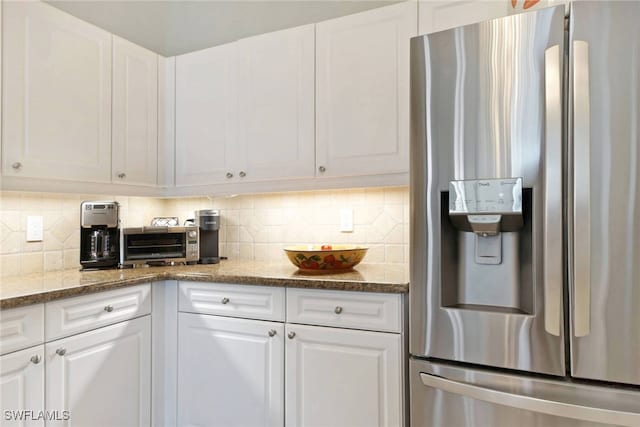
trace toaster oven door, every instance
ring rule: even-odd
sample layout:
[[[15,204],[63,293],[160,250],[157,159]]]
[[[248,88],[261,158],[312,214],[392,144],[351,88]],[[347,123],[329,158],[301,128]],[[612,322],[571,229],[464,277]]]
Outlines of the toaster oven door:
[[[186,232],[165,232],[161,233],[136,233],[124,235],[124,263],[142,263],[146,261],[160,261],[181,259],[185,259],[187,254]]]

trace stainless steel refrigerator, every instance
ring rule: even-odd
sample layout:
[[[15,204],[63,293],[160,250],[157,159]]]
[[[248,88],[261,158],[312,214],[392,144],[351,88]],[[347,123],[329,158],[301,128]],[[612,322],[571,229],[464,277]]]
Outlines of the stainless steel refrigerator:
[[[586,426],[617,425],[640,426],[640,1],[574,2],[566,12],[562,5],[413,38],[411,44],[412,141],[411,180],[410,408],[412,426]]]

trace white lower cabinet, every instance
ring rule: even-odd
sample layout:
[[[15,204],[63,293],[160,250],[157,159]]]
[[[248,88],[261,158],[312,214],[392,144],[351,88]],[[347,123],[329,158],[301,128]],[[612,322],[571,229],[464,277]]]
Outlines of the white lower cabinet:
[[[4,355],[0,357],[0,407],[2,411],[0,425],[5,426],[44,426],[44,419],[38,416],[40,411],[45,411],[45,379],[44,344],[34,347]],[[33,416],[29,413],[23,411],[33,411]]]
[[[284,327],[282,323],[186,313],[179,313],[178,324],[178,426],[222,426],[227,427],[284,426]]]
[[[403,426],[402,383],[402,355],[401,334],[361,331],[314,326],[286,324],[286,363],[285,367],[286,389],[285,395],[286,409],[285,425],[289,426],[350,427]]]
[[[151,413],[151,316],[144,316],[47,343],[45,348],[46,374],[46,399],[48,411],[69,411],[70,419],[47,422],[47,426],[149,426]]]

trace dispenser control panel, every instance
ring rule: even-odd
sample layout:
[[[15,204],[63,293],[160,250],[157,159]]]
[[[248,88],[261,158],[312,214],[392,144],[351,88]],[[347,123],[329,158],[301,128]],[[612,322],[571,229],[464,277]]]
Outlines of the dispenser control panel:
[[[453,215],[474,215],[501,214],[505,215],[522,213],[522,178],[508,178],[504,179],[493,179],[471,180],[450,181],[449,186],[449,213]]]

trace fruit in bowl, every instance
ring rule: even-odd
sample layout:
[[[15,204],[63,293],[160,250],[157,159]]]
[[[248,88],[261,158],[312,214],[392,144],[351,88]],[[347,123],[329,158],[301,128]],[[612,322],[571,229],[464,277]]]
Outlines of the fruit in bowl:
[[[351,245],[326,245],[304,245],[292,246],[284,248],[285,253],[291,262],[302,272],[316,274],[325,274],[348,271],[361,262],[369,248]]]

